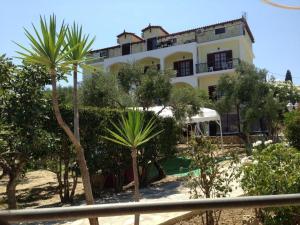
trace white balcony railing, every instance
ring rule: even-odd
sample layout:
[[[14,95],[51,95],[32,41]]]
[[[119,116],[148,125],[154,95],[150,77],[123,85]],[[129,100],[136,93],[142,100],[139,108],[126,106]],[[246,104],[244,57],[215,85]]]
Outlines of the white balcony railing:
[[[130,215],[137,213],[142,214],[162,213],[171,212],[202,210],[227,209],[232,208],[261,208],[270,207],[293,206],[300,205],[300,194],[283,194],[281,195],[253,196],[245,197],[224,198],[210,199],[164,202],[140,203],[130,203],[108,204],[85,206],[54,208],[15,210],[4,210],[0,211],[0,220],[10,222],[28,222],[37,221],[70,220],[84,218],[90,218],[111,216]]]

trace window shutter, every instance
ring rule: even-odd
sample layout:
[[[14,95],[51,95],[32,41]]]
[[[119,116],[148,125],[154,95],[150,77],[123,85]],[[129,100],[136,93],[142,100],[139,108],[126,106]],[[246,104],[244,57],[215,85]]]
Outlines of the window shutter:
[[[214,58],[214,54],[208,54],[207,57],[207,66],[209,67],[213,67],[214,65],[214,60],[215,62]]]
[[[176,73],[177,76],[178,74],[179,66],[178,62],[174,62],[173,66],[174,64],[174,70],[178,71]]]
[[[193,60],[191,60],[189,61],[190,71],[190,75],[194,74],[193,69]]]
[[[157,66],[157,70],[160,70],[160,64],[155,65]]]
[[[227,61],[232,61],[232,50],[228,50],[230,51],[226,51],[226,61],[229,62]]]

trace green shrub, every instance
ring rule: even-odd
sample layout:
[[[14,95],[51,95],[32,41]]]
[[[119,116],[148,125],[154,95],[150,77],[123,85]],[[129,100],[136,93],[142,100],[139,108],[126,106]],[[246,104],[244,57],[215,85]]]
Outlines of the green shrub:
[[[295,110],[285,115],[285,133],[286,137],[292,146],[300,150],[300,112],[299,110]]]
[[[275,144],[267,147],[260,152],[255,152],[253,156],[253,163],[245,165],[241,169],[243,176],[241,180],[241,186],[246,193],[250,195],[272,195],[281,194],[300,193],[300,154],[295,148],[287,147],[283,144]],[[294,216],[300,213],[300,207],[280,207],[278,208],[273,208],[259,209],[257,212],[257,217],[266,225],[271,224],[273,225],[292,224],[295,219]]]
[[[87,107],[79,109],[80,119],[80,137],[81,143],[84,149],[88,167],[91,175],[99,173],[113,175],[118,185],[117,189],[121,188],[124,182],[124,171],[130,168],[131,164],[130,150],[127,148],[108,141],[103,138],[103,136],[108,136],[106,128],[113,129],[111,121],[116,122],[120,119],[120,116],[123,111],[115,109]],[[141,146],[142,151],[138,158],[139,164],[143,169],[147,170],[149,166],[149,162],[157,162],[159,158],[169,157],[174,155],[178,138],[179,130],[174,119],[170,118],[163,118],[157,117],[157,130],[164,130],[161,134],[154,138],[149,142]],[[73,121],[73,112],[72,108],[67,108],[63,107],[61,111],[67,123],[72,125]],[[150,119],[154,114],[150,112],[146,112],[146,118]],[[59,129],[53,119],[52,129]],[[147,182],[143,176],[147,174],[146,170],[144,174],[140,174],[141,178],[145,182]],[[66,137],[62,132],[62,137],[68,138]]]

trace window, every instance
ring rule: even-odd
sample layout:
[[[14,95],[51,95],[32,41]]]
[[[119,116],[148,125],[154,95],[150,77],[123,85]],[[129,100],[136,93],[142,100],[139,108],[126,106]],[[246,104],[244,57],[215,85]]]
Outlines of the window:
[[[126,44],[123,44],[122,47],[122,55],[126,55],[130,54],[130,47],[131,47],[130,43]]]
[[[208,86],[208,89],[209,99],[213,100],[217,100],[216,85],[211,85],[213,86]]]
[[[221,34],[226,32],[225,27],[221,27],[223,28],[219,28],[215,29],[215,35]]]
[[[156,68],[158,72],[160,69],[160,64],[155,64],[157,65],[148,66],[144,66],[144,73],[146,73],[150,67],[153,69],[155,69]]]
[[[212,72],[213,71],[224,70],[233,68],[232,59],[232,52],[230,49],[229,51],[225,51],[214,53],[208,54],[207,57],[207,63],[208,71]]]
[[[157,38],[155,37],[153,38],[151,38],[147,39],[147,51],[155,49],[157,49]]]
[[[177,77],[188,76],[193,74],[193,61],[191,58],[190,60],[186,60],[174,62],[174,70],[178,71],[177,72]]]
[[[149,66],[144,66],[144,75],[146,73],[149,68]]]
[[[221,118],[222,128],[223,133],[226,134],[238,133],[239,131],[239,122],[238,115],[236,111],[233,111],[229,113],[225,113],[221,114]]]

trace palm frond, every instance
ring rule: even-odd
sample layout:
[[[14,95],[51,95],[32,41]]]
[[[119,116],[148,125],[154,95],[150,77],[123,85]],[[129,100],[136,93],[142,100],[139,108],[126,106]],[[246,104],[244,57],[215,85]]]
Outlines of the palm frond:
[[[85,61],[85,59],[88,53],[91,49],[91,47],[94,42],[95,38],[89,40],[89,35],[84,35],[83,32],[82,26],[80,26],[74,22],[71,28],[68,28],[67,31],[66,36],[65,47],[69,50],[67,55],[65,56],[70,60],[76,60],[76,63],[79,64]]]
[[[67,53],[64,47],[64,41],[67,29],[67,27],[63,22],[58,30],[57,27],[56,19],[55,15],[51,15],[48,23],[45,17],[40,16],[39,30],[33,23],[32,25],[33,29],[33,33],[31,33],[26,29],[24,28],[25,35],[29,41],[31,47],[27,48],[20,44],[16,43],[24,52],[17,51],[19,58],[25,61],[37,64],[42,64],[49,68],[54,68],[59,67],[68,63],[65,59],[64,55]]]
[[[150,120],[145,126],[145,118],[143,113],[135,109],[127,112],[127,116],[122,115],[117,126],[114,122],[110,122],[116,130],[116,132],[107,129],[109,133],[110,133],[112,137],[105,137],[106,139],[114,142],[128,147],[135,148],[147,142],[156,136],[160,134],[163,130],[153,133],[156,127],[155,124],[156,121],[154,117],[150,119]]]

